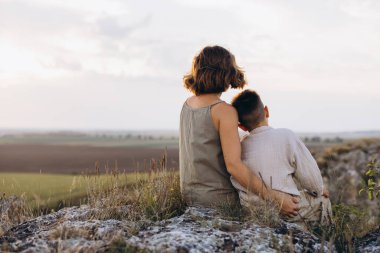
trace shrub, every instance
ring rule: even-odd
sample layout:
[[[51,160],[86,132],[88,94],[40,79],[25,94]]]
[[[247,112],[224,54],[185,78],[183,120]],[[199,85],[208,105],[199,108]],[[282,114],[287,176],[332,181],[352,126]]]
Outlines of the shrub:
[[[334,219],[334,226],[333,237],[336,247],[339,251],[352,252],[354,247],[353,242],[353,238],[362,236],[372,230],[369,224],[370,218],[371,218],[366,210],[358,207],[341,204],[333,205]]]
[[[374,197],[378,198],[380,194],[380,161],[379,163],[376,159],[372,159],[367,165],[367,170],[364,175],[363,178],[364,178],[364,182],[361,189],[360,188],[359,194],[360,194],[365,191],[368,195],[368,199],[372,200]]]

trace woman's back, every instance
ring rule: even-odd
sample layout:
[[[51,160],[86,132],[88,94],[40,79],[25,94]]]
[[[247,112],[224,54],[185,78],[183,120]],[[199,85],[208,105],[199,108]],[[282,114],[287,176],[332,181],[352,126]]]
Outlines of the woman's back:
[[[212,206],[227,202],[236,203],[238,202],[237,194],[230,181],[230,176],[226,169],[219,134],[214,125],[211,113],[211,107],[223,101],[221,101],[210,105],[198,108],[191,107],[185,102],[181,111],[180,124],[180,148],[179,152],[180,166],[181,190],[187,204],[198,206]]]

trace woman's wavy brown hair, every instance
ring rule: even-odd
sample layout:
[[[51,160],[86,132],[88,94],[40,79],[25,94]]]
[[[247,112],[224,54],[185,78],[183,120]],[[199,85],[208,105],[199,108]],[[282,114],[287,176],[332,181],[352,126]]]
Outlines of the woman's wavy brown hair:
[[[234,55],[224,48],[220,46],[207,46],[193,59],[192,68],[189,74],[185,75],[183,79],[186,88],[196,95],[199,95],[209,93],[218,93],[226,91],[229,87],[236,88],[242,88],[245,86],[246,82],[243,71],[236,63]]]

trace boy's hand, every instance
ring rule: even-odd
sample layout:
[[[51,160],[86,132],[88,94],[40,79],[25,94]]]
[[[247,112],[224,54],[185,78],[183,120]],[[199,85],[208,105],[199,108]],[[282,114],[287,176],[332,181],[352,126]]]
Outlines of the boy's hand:
[[[276,191],[274,194],[275,194],[275,198],[280,205],[281,211],[281,212],[284,216],[293,217],[297,215],[300,208],[299,207],[299,197],[294,197],[288,194]]]

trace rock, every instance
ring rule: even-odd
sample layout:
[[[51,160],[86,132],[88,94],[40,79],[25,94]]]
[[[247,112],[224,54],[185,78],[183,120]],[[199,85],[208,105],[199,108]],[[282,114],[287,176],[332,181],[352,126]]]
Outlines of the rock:
[[[378,229],[371,233],[370,233],[363,237],[359,239],[355,242],[357,246],[357,252],[380,252],[380,226]]]
[[[369,208],[370,214],[375,217],[380,216],[380,209],[378,205],[378,201],[368,201],[366,195],[367,194],[358,195],[363,179],[363,175],[367,169],[366,167],[367,163],[373,159],[380,160],[380,139],[374,139],[372,140],[362,140],[349,142],[326,148],[323,152],[317,152],[315,158],[321,170],[322,175],[329,187],[330,197],[333,203],[337,203],[342,202],[349,205],[356,205]]]
[[[122,251],[127,249],[133,252],[258,252],[294,251],[299,252],[328,251],[327,247],[321,248],[321,244],[318,238],[301,230],[297,225],[284,223],[282,228],[278,229],[259,226],[255,224],[224,220],[214,209],[188,208],[183,215],[159,222],[151,222],[150,226],[134,235],[127,231],[130,225],[128,221],[112,220],[86,220],[87,215],[97,211],[87,206],[67,208],[24,222],[9,229],[0,239],[0,243],[6,249],[13,252],[59,252],[63,251],[74,252],[93,252]]]

